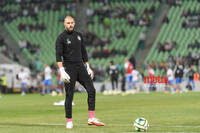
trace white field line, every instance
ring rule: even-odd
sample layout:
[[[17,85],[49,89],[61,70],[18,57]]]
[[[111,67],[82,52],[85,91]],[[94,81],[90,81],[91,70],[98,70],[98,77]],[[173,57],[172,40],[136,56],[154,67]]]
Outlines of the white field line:
[[[16,125],[32,126],[65,126],[65,123],[61,124],[62,123],[17,123]],[[176,128],[200,128],[200,126],[184,125],[160,125],[156,124],[154,125],[150,125],[150,127],[166,127],[171,128],[169,127]],[[130,127],[133,125],[127,124],[105,124],[105,126],[116,127],[120,127],[118,126],[125,127]],[[147,132],[150,133],[200,133],[198,132],[180,132],[182,131],[178,132],[167,132],[157,131],[155,132]],[[87,123],[83,124],[84,123],[73,123],[78,126],[78,125],[83,126],[87,125]],[[8,125],[10,124],[8,123],[0,123],[1,128],[4,125]],[[123,133],[139,133],[137,132],[120,132]],[[11,126],[13,124],[11,123],[10,123]],[[101,132],[99,133],[103,133],[105,132]]]
[[[166,125],[162,124],[164,125],[159,124],[161,125],[157,124],[153,124],[155,125],[150,125],[150,127],[167,127],[182,128],[200,128],[200,125],[192,126],[194,125],[170,125],[164,124]],[[20,124],[27,125],[31,125],[46,126],[65,126],[65,123],[61,124],[62,123],[18,123],[20,126]],[[133,125],[128,124],[105,124],[105,126],[116,126],[129,127]],[[73,123],[76,125],[80,125],[82,126],[87,125],[87,123],[83,124],[84,123]],[[1,122],[0,124],[1,126]]]
[[[154,132],[156,131],[152,132],[148,132],[147,130],[147,133],[200,133],[198,132],[166,132],[158,131]],[[124,133],[139,133],[137,132],[121,132]]]

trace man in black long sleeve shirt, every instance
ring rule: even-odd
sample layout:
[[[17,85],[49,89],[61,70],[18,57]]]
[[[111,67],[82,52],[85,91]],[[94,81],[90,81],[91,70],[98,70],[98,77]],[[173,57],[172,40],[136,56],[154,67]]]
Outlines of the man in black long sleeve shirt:
[[[180,93],[184,92],[183,91],[182,87],[182,83],[184,71],[184,66],[182,64],[181,65],[179,61],[176,62],[175,71],[175,80],[176,78],[175,82],[176,80],[175,89],[174,91],[178,92],[178,87],[180,89]]]
[[[86,90],[88,94],[88,106],[89,114],[88,125],[104,126],[104,124],[94,117],[95,105],[95,96],[96,94],[94,86],[92,80],[93,76],[93,72],[90,68],[88,62],[88,58],[86,50],[83,44],[83,38],[81,34],[81,33],[74,31],[74,28],[75,24],[74,20],[71,16],[67,16],[64,21],[65,31],[60,34],[57,38],[56,43],[56,60],[58,65],[61,72],[61,80],[64,81],[65,85],[66,94],[65,103],[65,109],[67,122],[66,124],[66,128],[73,128],[72,117],[72,106],[73,94],[76,80],[77,81],[81,83],[79,84],[82,84]],[[84,65],[85,62],[86,68]]]
[[[192,88],[193,92],[195,88],[194,78],[195,70],[194,72],[194,67],[195,66],[191,65],[189,70],[187,74],[188,76],[188,81],[187,85],[191,85],[189,84],[192,83]]]

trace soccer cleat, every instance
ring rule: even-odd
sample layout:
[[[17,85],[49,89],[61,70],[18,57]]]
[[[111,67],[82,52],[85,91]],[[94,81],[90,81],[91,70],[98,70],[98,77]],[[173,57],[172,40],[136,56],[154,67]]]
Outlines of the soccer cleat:
[[[66,129],[72,129],[73,127],[73,123],[71,122],[67,122],[66,125]]]
[[[62,100],[58,102],[54,102],[53,105],[56,106],[64,106],[65,104],[65,100]],[[72,106],[76,105],[74,104],[76,103],[72,102]]]
[[[23,96],[27,93],[23,92],[22,91],[21,96]]]
[[[100,126],[104,126],[104,123],[99,121],[97,118],[89,118],[88,121],[88,125],[93,125]]]
[[[60,100],[62,101],[56,102],[55,101],[53,105],[56,106],[64,106],[65,105],[65,101],[64,100]]]

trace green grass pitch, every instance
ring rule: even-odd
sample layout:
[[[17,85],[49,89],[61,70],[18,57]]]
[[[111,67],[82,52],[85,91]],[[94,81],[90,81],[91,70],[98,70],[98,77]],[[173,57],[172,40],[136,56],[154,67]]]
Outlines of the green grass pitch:
[[[87,104],[87,93],[76,93],[74,97],[75,105],[73,108],[73,118],[74,128],[70,130],[65,129],[65,121],[64,106],[53,106],[53,102],[64,99],[64,96],[59,97],[59,96],[52,97],[51,95],[40,96],[39,94],[30,94],[23,96],[16,94],[3,95],[3,97],[0,101],[0,133],[122,133],[135,132],[133,125],[134,120],[139,117],[145,117],[149,122],[150,126],[147,132],[200,132],[200,92],[191,92],[180,94],[166,94],[154,92],[149,94],[139,93],[134,95],[120,96],[122,95],[110,96],[105,96],[101,94],[97,94],[96,99],[96,111],[95,116],[105,123],[104,127],[87,126],[88,115]]]

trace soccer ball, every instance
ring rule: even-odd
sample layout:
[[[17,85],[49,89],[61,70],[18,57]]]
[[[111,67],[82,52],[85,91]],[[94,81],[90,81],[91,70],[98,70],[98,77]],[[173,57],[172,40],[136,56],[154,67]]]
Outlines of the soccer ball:
[[[52,91],[52,94],[50,95],[55,96],[57,95],[57,92],[56,91]]]
[[[149,126],[148,122],[145,118],[139,117],[141,118],[137,118],[134,123],[133,125],[136,131],[147,131],[147,130]]]

